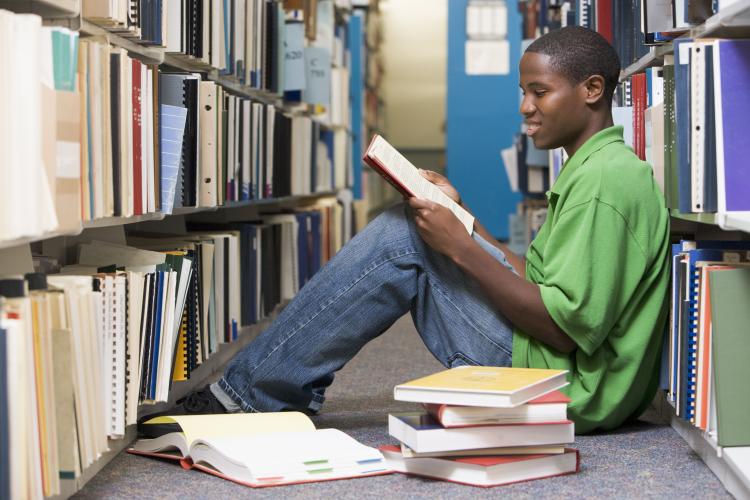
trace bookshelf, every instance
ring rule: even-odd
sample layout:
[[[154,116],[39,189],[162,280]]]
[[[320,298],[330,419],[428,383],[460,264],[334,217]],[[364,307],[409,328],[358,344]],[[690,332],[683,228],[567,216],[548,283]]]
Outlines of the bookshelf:
[[[19,238],[5,238],[0,233],[0,261],[20,255],[31,258],[32,251],[53,255],[65,264],[78,243],[93,240],[108,231],[122,235],[157,233],[171,234],[172,230],[183,231],[191,223],[229,228],[270,215],[320,209],[315,207],[342,206],[340,213],[331,208],[329,225],[341,227],[341,235],[321,235],[323,260],[336,252],[337,245],[351,238],[353,223],[351,191],[355,176],[360,174],[358,160],[361,155],[351,147],[353,124],[345,118],[352,113],[347,109],[342,120],[337,123],[321,106],[300,102],[299,96],[286,100],[283,91],[275,92],[247,85],[239,79],[188,55],[167,51],[166,47],[142,43],[135,35],[83,17],[83,0],[0,0],[0,8],[16,13],[33,13],[41,16],[45,26],[58,26],[77,32],[80,36],[100,41],[125,53],[134,60],[161,69],[199,74],[202,81],[213,82],[232,95],[271,107],[287,117],[302,117],[315,127],[343,137],[345,153],[339,158],[348,164],[343,182],[337,182],[332,171],[330,186],[314,182],[304,194],[279,195],[248,199],[221,199],[217,205],[176,207],[169,213],[160,212],[158,201],[156,210],[141,215],[92,217],[61,229],[37,231]],[[284,307],[288,299],[283,299],[271,313],[249,326],[238,327],[237,339],[222,344],[191,373],[188,381],[175,381],[170,389],[168,402],[139,406],[139,415],[165,410],[190,391],[217,377],[229,360],[263,330]],[[361,15],[363,25],[367,16],[377,14],[377,2],[358,2],[355,7],[350,0],[331,0],[334,12],[331,36],[336,38],[341,57],[331,65],[344,69],[349,62],[348,44],[339,40],[352,16]],[[112,459],[135,439],[135,426],[127,427],[122,439],[109,439],[109,450],[84,469],[77,480],[61,480],[61,493],[53,498],[69,498]],[[344,106],[350,106],[347,96],[342,92]],[[127,0],[129,5],[138,4],[138,0]],[[3,273],[8,273],[8,265],[2,265]],[[231,0],[250,4],[252,0]],[[282,6],[281,1],[275,1],[272,6]],[[368,46],[360,49],[366,54]]]
[[[657,403],[663,407],[663,414],[667,415],[672,428],[679,434],[720,480],[729,493],[736,498],[750,498],[750,446],[723,447],[718,445],[716,437],[696,427],[679,416],[675,414],[675,409],[664,398]],[[703,23],[690,29],[683,37],[699,39],[704,38],[750,38],[750,2],[736,2],[710,17]],[[727,235],[733,234],[732,238],[748,239],[750,232],[750,213],[684,213],[670,208],[670,215],[675,222],[686,222],[694,224],[693,231],[697,236],[703,232],[702,226],[708,228],[712,236],[725,230]],[[649,53],[624,69],[621,75],[621,83],[636,74],[644,72],[648,67],[661,65],[665,55],[673,54],[673,45],[669,43],[650,48]],[[739,393],[736,397],[748,397]]]
[[[244,327],[234,342],[221,345],[219,351],[212,356],[196,370],[195,376],[186,381],[176,382],[170,393],[169,402],[152,405],[142,406],[139,412],[139,416],[167,410],[179,399],[208,382],[217,379],[228,361],[241,349],[256,337],[273,320],[284,306],[280,306],[270,317],[255,325]],[[137,438],[135,426],[131,426],[126,429],[126,435],[121,439],[109,439],[109,451],[103,455],[92,465],[86,468],[77,480],[64,480],[61,485],[61,494],[53,497],[56,500],[62,500],[73,495],[97,474],[110,461],[129,446]]]
[[[528,18],[535,29],[534,36],[562,25],[581,24],[605,34],[613,35],[613,45],[618,50],[623,66],[620,76],[621,87],[617,102],[618,106],[631,108],[634,104],[632,76],[646,74],[653,79],[656,72],[649,68],[662,67],[675,54],[672,42],[648,47],[642,45],[643,34],[639,34],[640,18],[637,6],[630,11],[635,17],[634,22],[615,12],[609,27],[596,16],[596,9],[604,3],[628,9],[627,4],[638,6],[646,2],[611,2],[599,0],[591,2],[558,2],[556,16],[551,5],[548,13],[540,14],[538,10],[541,3],[532,1],[524,2],[533,15]],[[659,412],[705,463],[735,498],[750,498],[750,446],[720,446],[715,432],[717,423],[706,426],[705,412],[699,424],[713,431],[709,434],[686,419],[692,414],[682,415],[685,408],[668,400],[676,396],[662,392],[653,403]],[[685,213],[671,207],[672,232],[675,242],[680,239],[746,241],[750,240],[750,212],[727,212]],[[737,0],[701,22],[685,29],[681,38],[704,39],[750,39],[750,2]],[[684,163],[665,165],[666,161],[658,167],[675,176],[672,180],[683,179]],[[665,176],[668,206],[677,206],[675,184],[669,185]],[[662,153],[661,147],[667,145],[665,136],[662,143],[651,142],[655,159]],[[740,394],[732,393],[728,397],[747,399],[747,391]],[[676,370],[683,386],[688,385],[684,382],[681,365]],[[695,174],[691,167],[692,157],[688,157],[687,172]],[[544,18],[548,25],[537,27],[538,18]],[[681,395],[683,405],[691,401],[690,396]],[[641,133],[656,135],[646,125]],[[694,141],[693,137],[688,132],[686,141]],[[680,185],[680,196],[684,195],[685,187]],[[584,16],[577,10],[582,8],[587,11]],[[653,88],[647,87],[650,97]],[[692,106],[695,101],[690,100],[687,105]],[[660,87],[654,87],[657,96]],[[673,122],[673,131],[678,126]],[[688,78],[695,77],[688,72]]]

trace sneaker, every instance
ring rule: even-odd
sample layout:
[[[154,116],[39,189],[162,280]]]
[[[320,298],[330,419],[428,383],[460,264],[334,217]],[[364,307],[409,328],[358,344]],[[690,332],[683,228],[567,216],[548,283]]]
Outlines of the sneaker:
[[[144,438],[155,438],[171,432],[181,432],[180,426],[175,423],[145,424],[145,422],[155,417],[177,415],[220,414],[228,413],[226,409],[219,401],[211,391],[208,384],[201,389],[195,390],[176,402],[176,406],[170,410],[147,415],[138,420],[137,429],[139,437]]]

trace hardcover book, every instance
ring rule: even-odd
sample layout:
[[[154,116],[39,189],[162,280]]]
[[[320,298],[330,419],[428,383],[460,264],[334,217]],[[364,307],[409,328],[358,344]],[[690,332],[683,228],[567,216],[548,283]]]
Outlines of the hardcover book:
[[[578,450],[566,448],[564,453],[550,455],[544,454],[505,456],[480,456],[405,458],[396,446],[380,446],[389,468],[397,472],[477,486],[488,487],[568,474],[578,472],[580,465]]]
[[[554,391],[534,399],[525,404],[510,408],[502,408],[471,406],[462,406],[442,404],[424,404],[425,409],[446,428],[479,425],[534,423],[543,423],[567,421],[567,406],[571,399],[559,391]]]
[[[435,185],[430,182],[420,174],[418,169],[381,136],[375,134],[362,159],[387,181],[392,185],[405,197],[417,197],[435,202],[448,208],[462,223],[470,235],[473,231],[474,218],[471,214],[449,197]]]
[[[246,486],[259,487],[363,477],[390,473],[381,453],[376,449],[363,445],[338,429],[315,429],[313,422],[304,414],[297,412],[243,413],[212,415],[189,415],[156,417],[139,424],[139,431],[143,434],[156,437],[138,440],[129,453],[176,460],[186,469],[194,468]]]
[[[508,408],[517,406],[567,385],[566,370],[477,366],[460,366],[398,385],[394,389],[394,400],[457,405]]]
[[[493,425],[447,428],[442,427],[438,421],[426,413],[420,412],[398,413],[389,415],[389,433],[417,453],[479,449],[483,448],[552,445],[556,445],[574,442],[574,422],[568,421],[539,424]]]

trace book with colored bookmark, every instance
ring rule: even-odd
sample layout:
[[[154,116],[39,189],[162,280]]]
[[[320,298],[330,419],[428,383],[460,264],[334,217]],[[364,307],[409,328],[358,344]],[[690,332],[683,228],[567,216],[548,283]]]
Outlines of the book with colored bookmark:
[[[335,429],[315,429],[313,422],[304,414],[296,412],[249,413],[206,415],[159,416],[138,424],[142,433],[158,437],[139,440],[129,449],[129,453],[178,460],[185,469],[195,468],[237,483],[252,487],[259,487],[363,477],[390,473],[381,454],[377,449],[365,446],[343,432]],[[160,432],[149,432],[149,426],[156,429],[173,431],[159,436]]]

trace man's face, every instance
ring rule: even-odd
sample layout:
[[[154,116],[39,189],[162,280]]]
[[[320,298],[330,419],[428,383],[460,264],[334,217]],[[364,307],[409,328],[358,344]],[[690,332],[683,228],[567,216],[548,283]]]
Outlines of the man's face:
[[[524,95],[519,109],[528,127],[527,134],[531,138],[538,149],[549,149],[567,146],[574,143],[585,125],[586,111],[585,89],[582,88],[582,84],[574,85],[564,76],[554,70],[550,63],[550,56],[537,53],[526,52],[520,62],[520,86]]]

